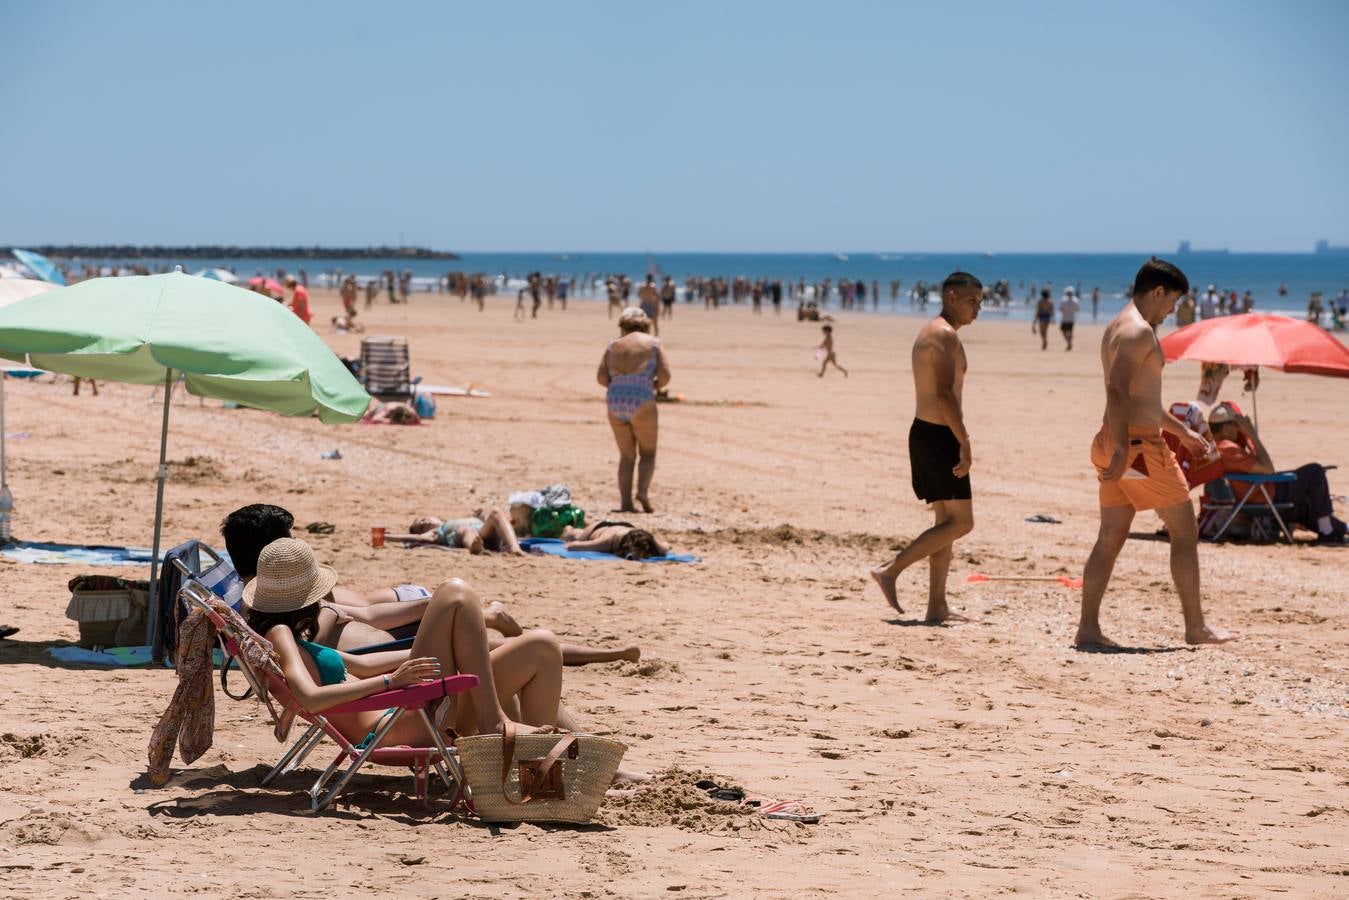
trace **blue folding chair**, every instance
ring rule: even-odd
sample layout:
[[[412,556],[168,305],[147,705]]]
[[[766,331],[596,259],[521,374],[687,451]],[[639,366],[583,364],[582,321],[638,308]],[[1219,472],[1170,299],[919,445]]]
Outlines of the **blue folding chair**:
[[[1292,504],[1276,502],[1274,498],[1275,485],[1293,483],[1298,479],[1294,472],[1278,472],[1269,474],[1231,473],[1209,484],[1207,506],[1220,516],[1230,507],[1230,512],[1207,540],[1215,542],[1222,539],[1238,516],[1244,511],[1251,521],[1251,539],[1257,541],[1274,539],[1275,535],[1270,528],[1268,520],[1272,517],[1287,543],[1293,543],[1292,533],[1282,515],[1292,511]]]

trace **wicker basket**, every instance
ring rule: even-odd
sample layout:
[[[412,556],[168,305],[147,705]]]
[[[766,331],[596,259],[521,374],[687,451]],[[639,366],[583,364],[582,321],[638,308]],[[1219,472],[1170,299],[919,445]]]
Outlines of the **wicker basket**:
[[[626,749],[621,742],[590,735],[529,734],[515,736],[514,751],[504,786],[502,780],[504,736],[492,734],[460,738],[456,743],[459,758],[470,786],[474,811],[486,822],[559,822],[581,824],[589,822],[603,801]],[[563,797],[543,799],[536,797],[520,804],[520,779],[519,762],[542,759],[561,741],[575,736],[574,754],[564,754],[558,763],[562,768]]]
[[[86,648],[138,645],[143,641],[147,615],[148,591],[136,588],[128,587],[114,590],[74,590],[66,611],[67,617],[78,622],[80,638],[77,645]]]

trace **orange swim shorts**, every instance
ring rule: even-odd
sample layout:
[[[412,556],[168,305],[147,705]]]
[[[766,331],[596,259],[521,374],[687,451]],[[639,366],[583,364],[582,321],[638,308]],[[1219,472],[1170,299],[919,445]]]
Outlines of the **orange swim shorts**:
[[[1162,437],[1159,429],[1131,428],[1129,432],[1130,458],[1124,475],[1114,482],[1099,482],[1099,506],[1105,508],[1132,505],[1135,510],[1158,509],[1189,501],[1189,488],[1174,456]],[[1109,466],[1111,455],[1109,434],[1104,425],[1092,442],[1090,458],[1099,475]]]

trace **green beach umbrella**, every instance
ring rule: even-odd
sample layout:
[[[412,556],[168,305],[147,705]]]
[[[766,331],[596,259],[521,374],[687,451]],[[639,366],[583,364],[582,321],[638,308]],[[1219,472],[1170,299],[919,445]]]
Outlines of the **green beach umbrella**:
[[[267,297],[217,281],[185,275],[180,270],[171,274],[90,279],[0,309],[0,355],[39,368],[80,377],[165,386],[155,513],[148,642],[158,619],[157,584],[169,407],[173,383],[181,376],[189,393],[289,415],[317,415],[328,424],[356,422],[365,413],[371,398],[327,345],[288,308]]]

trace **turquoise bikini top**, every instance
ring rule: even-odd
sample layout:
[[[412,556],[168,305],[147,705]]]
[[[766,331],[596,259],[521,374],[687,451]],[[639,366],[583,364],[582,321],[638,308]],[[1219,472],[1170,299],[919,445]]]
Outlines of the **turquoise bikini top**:
[[[342,684],[346,679],[346,669],[340,653],[334,649],[307,641],[297,640],[298,645],[310,655],[319,670],[321,685]]]

